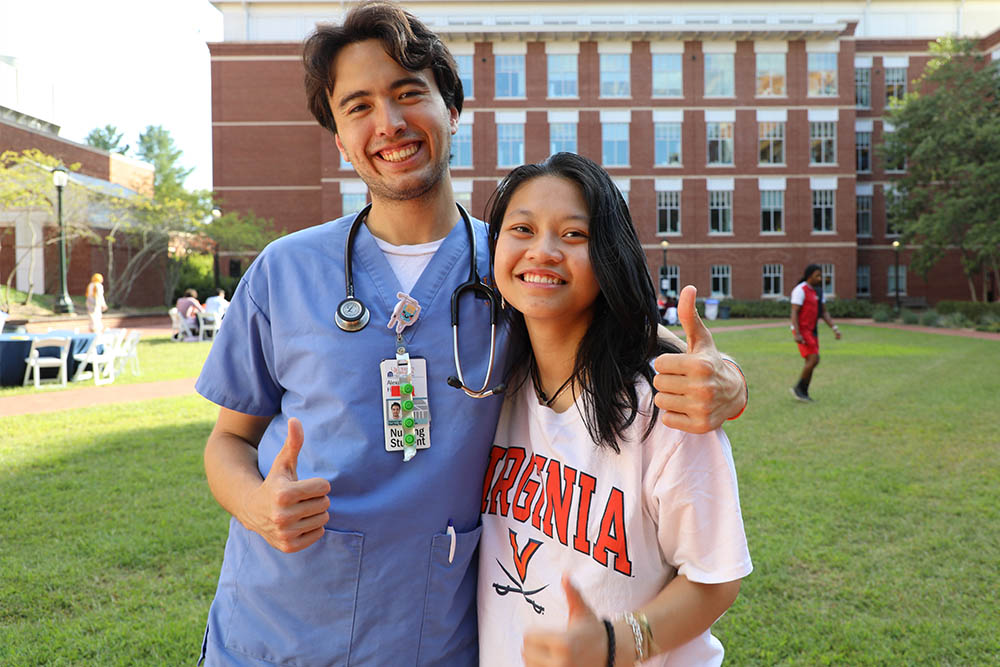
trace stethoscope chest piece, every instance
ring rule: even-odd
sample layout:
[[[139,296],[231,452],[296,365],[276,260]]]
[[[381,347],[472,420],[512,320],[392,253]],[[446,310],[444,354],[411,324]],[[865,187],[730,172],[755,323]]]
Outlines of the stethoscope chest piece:
[[[363,305],[361,301],[351,296],[343,300],[338,306],[336,310],[335,321],[338,327],[344,331],[353,332],[362,330],[368,323],[370,318],[370,314],[367,308]]]

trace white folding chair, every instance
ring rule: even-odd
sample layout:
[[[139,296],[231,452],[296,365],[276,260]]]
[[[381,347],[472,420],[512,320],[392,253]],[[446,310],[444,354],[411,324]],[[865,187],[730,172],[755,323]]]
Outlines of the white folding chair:
[[[138,352],[138,344],[142,334],[138,331],[132,329],[127,335],[118,350],[116,357],[116,376],[124,374],[127,365],[133,375],[140,375],[141,371],[139,363]]]
[[[185,320],[180,314],[177,308],[173,307],[168,311],[170,316],[172,325],[171,336],[172,340],[179,341],[193,340],[198,337]]]
[[[64,387],[67,383],[68,365],[68,358],[71,342],[71,338],[57,337],[50,338],[39,338],[33,339],[29,354],[25,360],[26,366],[23,382],[23,386],[27,386],[33,375],[35,388],[39,388],[41,383],[48,383],[57,382]],[[41,380],[41,372],[42,368],[59,368],[57,378],[46,380]],[[44,348],[58,348],[59,357],[42,356],[40,351]]]
[[[214,339],[219,329],[221,320],[221,316],[214,313],[201,312],[197,312],[196,316],[199,326],[199,331],[198,336],[201,341],[208,339]]]
[[[110,384],[115,378],[115,345],[117,335],[111,331],[107,331],[95,336],[87,350],[82,353],[75,354],[74,358],[79,364],[73,377],[73,381],[93,378],[96,385]]]

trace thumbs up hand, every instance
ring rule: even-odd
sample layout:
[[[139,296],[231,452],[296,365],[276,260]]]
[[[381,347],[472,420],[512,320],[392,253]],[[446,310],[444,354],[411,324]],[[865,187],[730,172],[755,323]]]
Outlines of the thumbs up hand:
[[[304,442],[302,423],[296,417],[288,420],[288,433],[285,441],[262,484],[245,499],[247,527],[261,535],[273,547],[283,552],[292,553],[306,548],[322,537],[325,524],[329,521],[329,482],[318,477],[299,481],[297,471],[297,459]]]
[[[679,354],[663,354],[655,360],[654,367],[657,372],[653,384],[657,392],[653,402],[662,410],[661,419],[666,426],[692,433],[706,433],[722,425],[726,419],[738,415],[746,403],[746,387],[744,378],[733,365],[723,360],[715,345],[712,335],[700,318],[695,308],[697,292],[694,286],[688,285],[681,292],[678,304],[678,317],[686,336],[687,352]]]
[[[608,664],[608,645],[607,634],[603,624],[570,581],[564,574],[562,584],[567,599],[568,611],[568,623],[565,631],[542,631],[529,629],[525,634],[522,653],[526,667],[603,667]]]

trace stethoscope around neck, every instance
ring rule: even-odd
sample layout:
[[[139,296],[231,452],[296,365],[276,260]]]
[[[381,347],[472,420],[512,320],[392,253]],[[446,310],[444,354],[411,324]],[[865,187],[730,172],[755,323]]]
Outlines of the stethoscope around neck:
[[[460,389],[472,398],[485,398],[492,395],[503,393],[506,386],[502,383],[488,390],[494,366],[496,335],[496,324],[500,308],[500,302],[494,290],[484,283],[477,273],[477,245],[471,218],[462,206],[456,203],[465,225],[470,247],[470,267],[468,280],[457,287],[451,295],[451,321],[453,333],[453,349],[456,374],[446,380],[450,386]],[[486,299],[490,306],[490,350],[486,376],[482,386],[479,390],[466,386],[459,357],[458,328],[460,295],[467,290]],[[372,204],[368,204],[355,218],[347,236],[344,261],[345,269],[346,298],[336,308],[335,322],[344,332],[356,332],[364,329],[370,319],[370,311],[354,293],[352,258],[353,243],[358,230],[368,216]]]

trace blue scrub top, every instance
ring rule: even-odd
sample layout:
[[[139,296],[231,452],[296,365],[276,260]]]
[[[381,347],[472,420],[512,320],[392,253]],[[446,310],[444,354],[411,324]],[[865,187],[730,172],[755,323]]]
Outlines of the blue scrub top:
[[[469,248],[465,224],[455,224],[410,293],[422,306],[418,321],[403,332],[410,355],[427,359],[431,447],[404,464],[401,453],[385,451],[379,363],[395,355],[395,332],[386,327],[401,287],[366,225],[359,228],[352,251],[355,292],[372,313],[366,329],[351,333],[340,330],[333,321],[336,307],[345,296],[344,247],[353,215],[277,239],[262,252],[240,282],[195,388],[216,404],[247,414],[274,417],[258,446],[258,467],[265,477],[287,434],[287,418],[298,417],[304,426],[304,445],[298,459],[298,478],[320,477],[330,481],[331,518],[320,541],[297,554],[283,554],[232,519],[217,592],[209,613],[204,652],[207,665],[288,664],[304,665],[475,664],[478,658],[475,609],[477,546],[485,466],[502,398],[473,399],[445,383],[454,370],[449,302],[454,289],[469,278]],[[463,370],[468,384],[483,382],[489,353],[489,305],[469,294],[461,298],[459,341]],[[477,268],[482,275],[489,265],[485,225],[473,220],[478,250]],[[492,384],[501,382],[506,339],[498,329],[498,354]],[[449,564],[449,520],[457,530],[454,560]]]

